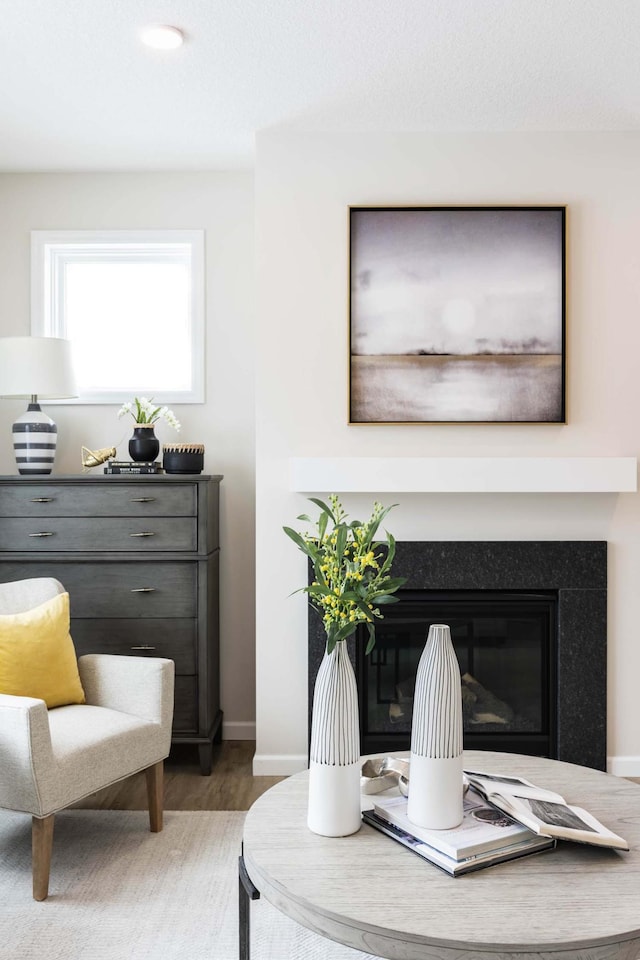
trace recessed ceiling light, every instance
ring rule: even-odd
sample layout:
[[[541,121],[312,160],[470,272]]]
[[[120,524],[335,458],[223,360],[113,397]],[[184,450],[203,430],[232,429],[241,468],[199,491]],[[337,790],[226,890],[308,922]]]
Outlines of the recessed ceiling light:
[[[184,38],[183,32],[176,27],[167,25],[153,25],[145,28],[141,31],[141,39],[144,44],[155,49],[174,49],[182,45]]]

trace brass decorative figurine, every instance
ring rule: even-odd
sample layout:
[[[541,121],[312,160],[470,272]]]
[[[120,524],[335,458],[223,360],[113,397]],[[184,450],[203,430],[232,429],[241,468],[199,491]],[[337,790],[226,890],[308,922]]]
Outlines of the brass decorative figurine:
[[[116,456],[116,447],[102,448],[94,451],[82,445],[81,450],[81,456],[83,472],[87,472],[91,468],[98,466],[106,462],[107,460]]]

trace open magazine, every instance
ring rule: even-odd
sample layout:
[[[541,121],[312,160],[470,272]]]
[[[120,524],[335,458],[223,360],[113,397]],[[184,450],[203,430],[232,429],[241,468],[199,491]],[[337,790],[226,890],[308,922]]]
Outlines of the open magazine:
[[[483,773],[465,770],[465,775],[470,785],[488,801],[538,835],[623,850],[630,850],[627,842],[607,828],[588,812],[580,807],[568,805],[561,795],[540,787],[522,778]]]

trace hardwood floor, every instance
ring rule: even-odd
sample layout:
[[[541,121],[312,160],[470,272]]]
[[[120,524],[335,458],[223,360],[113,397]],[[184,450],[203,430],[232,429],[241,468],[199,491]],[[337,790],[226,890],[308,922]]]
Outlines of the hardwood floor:
[[[224,741],[215,747],[212,776],[203,777],[199,770],[197,751],[195,747],[174,748],[164,767],[164,810],[247,810],[258,797],[283,777],[254,777],[252,773],[252,761],[255,750],[255,741]],[[143,772],[96,793],[75,805],[82,808],[134,810],[147,809],[145,772]]]

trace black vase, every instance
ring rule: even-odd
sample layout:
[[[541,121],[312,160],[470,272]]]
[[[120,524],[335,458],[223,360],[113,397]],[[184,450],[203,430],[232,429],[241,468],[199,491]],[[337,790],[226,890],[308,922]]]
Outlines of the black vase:
[[[147,461],[151,462],[155,460],[159,452],[159,442],[154,433],[154,426],[150,424],[146,425],[139,424],[134,427],[133,436],[129,441],[128,448],[131,459],[136,462]]]

